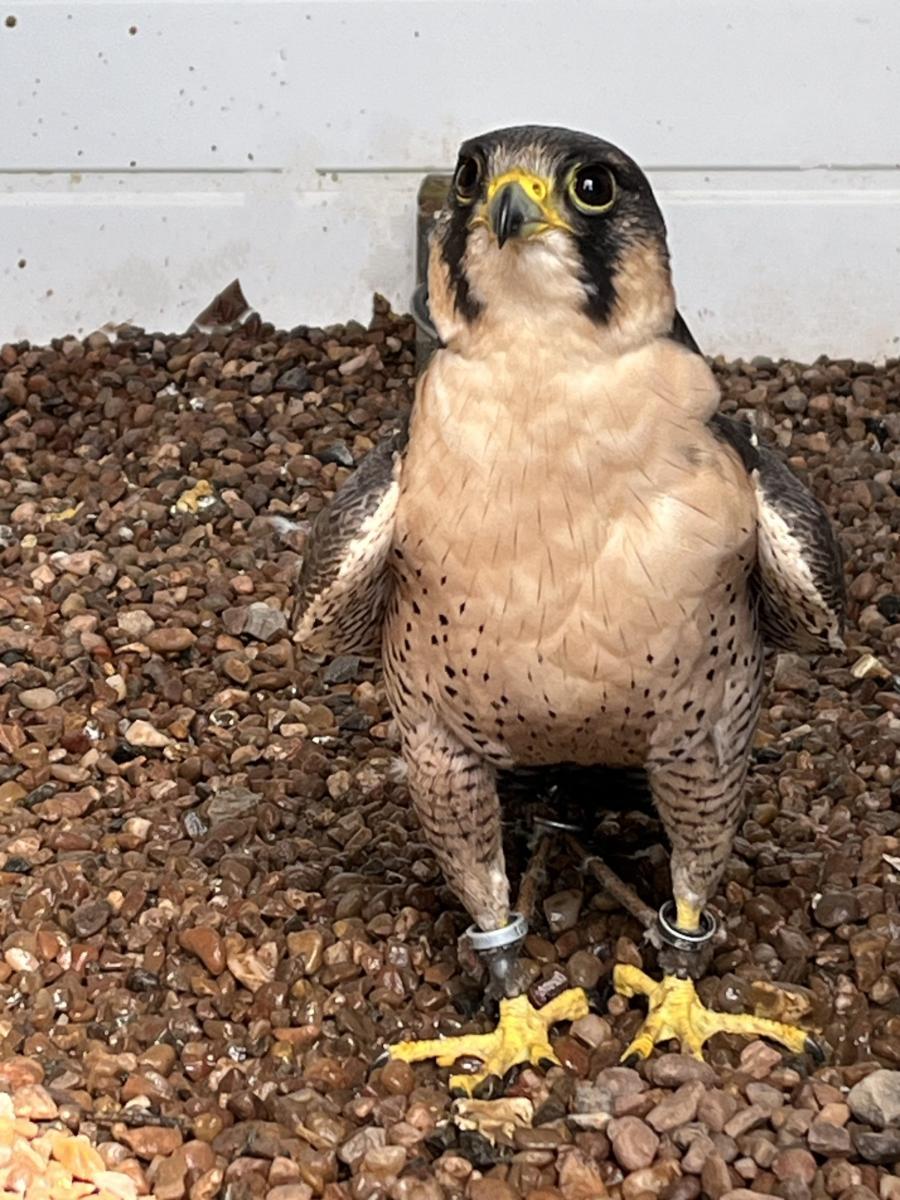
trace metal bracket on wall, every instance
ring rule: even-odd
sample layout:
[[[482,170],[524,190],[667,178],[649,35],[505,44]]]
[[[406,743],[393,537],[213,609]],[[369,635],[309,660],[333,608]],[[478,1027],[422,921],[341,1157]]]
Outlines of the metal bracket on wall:
[[[416,247],[416,286],[426,283],[428,251],[428,239],[434,217],[443,205],[453,177],[446,174],[429,174],[424,177],[419,189],[417,199]],[[423,370],[436,347],[436,342],[417,326],[416,335],[416,367],[419,372]]]

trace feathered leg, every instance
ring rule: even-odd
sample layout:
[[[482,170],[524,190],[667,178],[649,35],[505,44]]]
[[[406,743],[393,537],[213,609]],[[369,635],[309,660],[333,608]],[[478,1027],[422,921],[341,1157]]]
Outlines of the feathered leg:
[[[500,811],[494,771],[448,732],[429,721],[421,723],[403,738],[410,793],[424,831],[446,879],[482,931],[498,930],[510,924],[509,889],[502,846]],[[569,989],[540,1009],[535,1009],[525,994],[502,998],[498,1028],[488,1034],[403,1042],[388,1047],[389,1057],[412,1062],[434,1057],[440,1065],[449,1066],[462,1056],[474,1056],[482,1061],[482,1069],[476,1073],[451,1075],[451,1086],[471,1092],[489,1076],[503,1077],[511,1067],[523,1062],[558,1061],[548,1039],[549,1028],[559,1020],[574,1019],[588,1014],[588,999],[582,989]]]
[[[815,1043],[803,1029],[751,1015],[717,1013],[706,1008],[697,997],[694,980],[704,971],[709,955],[705,953],[715,926],[704,918],[704,909],[722,874],[743,809],[743,791],[748,761],[747,746],[732,746],[729,755],[710,737],[677,757],[651,765],[648,772],[654,799],[672,845],[672,873],[674,906],[665,906],[660,916],[660,933],[665,944],[659,958],[665,975],[659,984],[634,967],[619,964],[614,971],[616,989],[623,995],[645,994],[649,1003],[648,1017],[623,1056],[625,1060],[648,1057],[656,1043],[673,1038],[680,1041],[682,1052],[701,1058],[704,1042],[718,1031],[771,1038],[794,1052],[819,1052]]]

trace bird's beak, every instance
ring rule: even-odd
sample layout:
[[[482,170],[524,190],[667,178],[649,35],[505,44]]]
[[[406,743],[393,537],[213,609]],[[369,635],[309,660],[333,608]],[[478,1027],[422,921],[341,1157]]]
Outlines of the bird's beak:
[[[522,171],[511,171],[490,181],[487,192],[487,220],[501,248],[512,237],[527,237],[542,233],[551,227],[569,228],[553,207],[551,199],[552,189],[547,180]]]

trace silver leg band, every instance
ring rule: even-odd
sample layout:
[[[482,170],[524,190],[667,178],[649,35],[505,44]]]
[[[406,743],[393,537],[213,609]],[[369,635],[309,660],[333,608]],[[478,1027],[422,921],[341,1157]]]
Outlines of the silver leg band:
[[[582,826],[579,824],[538,816],[533,819],[533,824],[539,828],[551,832],[559,832],[578,833],[582,831]]]
[[[695,951],[701,949],[714,937],[717,930],[717,923],[714,917],[708,912],[701,913],[699,930],[686,932],[675,924],[676,909],[673,901],[669,900],[662,905],[658,913],[657,922],[660,938],[670,946],[681,951]]]
[[[501,949],[524,939],[528,931],[528,924],[524,917],[519,914],[513,914],[511,921],[506,925],[498,929],[487,931],[483,931],[473,924],[466,931],[465,935],[474,950],[480,952]]]

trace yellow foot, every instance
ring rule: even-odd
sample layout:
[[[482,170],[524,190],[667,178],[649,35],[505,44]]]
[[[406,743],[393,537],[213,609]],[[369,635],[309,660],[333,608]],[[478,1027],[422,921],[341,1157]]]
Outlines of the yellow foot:
[[[701,1059],[703,1045],[713,1034],[721,1032],[768,1038],[780,1043],[794,1053],[808,1052],[821,1060],[824,1056],[818,1045],[807,1032],[797,1027],[773,1020],[752,1015],[719,1013],[706,1008],[697,995],[693,981],[668,975],[658,984],[638,968],[620,963],[614,970],[614,985],[619,994],[629,997],[639,994],[646,996],[649,1002],[648,1015],[638,1034],[624,1052],[622,1061],[647,1058],[657,1043],[675,1038],[680,1042],[682,1052]]]
[[[482,1068],[474,1074],[462,1073],[450,1075],[451,1089],[461,1089],[471,1095],[477,1086],[490,1076],[495,1075],[502,1079],[511,1067],[526,1063],[537,1065],[546,1060],[558,1064],[558,1059],[549,1041],[549,1029],[559,1021],[578,1019],[587,1015],[589,1010],[587,996],[581,988],[573,988],[562,992],[539,1009],[534,1008],[526,995],[500,1000],[500,1018],[496,1029],[488,1034],[468,1035],[417,1041],[404,1041],[387,1047],[386,1052],[390,1059],[414,1062],[434,1058],[440,1066],[452,1066],[459,1058],[471,1056],[481,1060]]]

